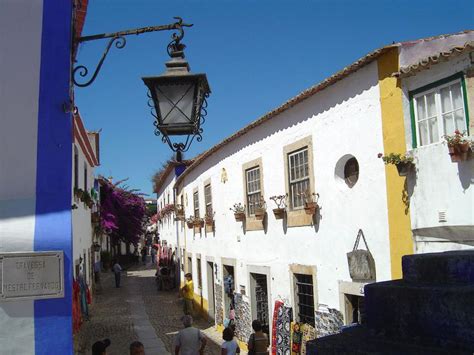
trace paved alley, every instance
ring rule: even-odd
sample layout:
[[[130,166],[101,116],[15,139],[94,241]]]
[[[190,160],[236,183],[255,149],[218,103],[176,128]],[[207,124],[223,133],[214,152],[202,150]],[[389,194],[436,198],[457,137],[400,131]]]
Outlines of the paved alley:
[[[127,355],[130,342],[137,340],[141,341],[145,346],[146,354],[170,354],[175,334],[182,328],[180,319],[182,315],[182,307],[176,291],[157,291],[154,280],[154,269],[149,266],[145,267],[141,266],[131,268],[122,274],[121,288],[115,288],[112,272],[105,272],[101,274],[101,287],[94,297],[94,301],[90,308],[90,320],[83,323],[80,331],[75,337],[74,345],[76,354],[90,354],[91,346],[95,341],[107,338],[111,339],[111,345],[108,349],[108,355]],[[204,331],[209,340],[204,354],[220,354],[221,335],[215,329],[213,324],[203,319],[195,319],[194,326]]]

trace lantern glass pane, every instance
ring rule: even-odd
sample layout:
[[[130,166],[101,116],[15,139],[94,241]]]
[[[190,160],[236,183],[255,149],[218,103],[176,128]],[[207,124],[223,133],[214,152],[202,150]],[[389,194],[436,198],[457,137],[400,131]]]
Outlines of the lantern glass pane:
[[[168,125],[172,125],[191,124],[193,119],[192,114],[194,95],[194,83],[186,83],[182,84],[162,85],[156,86],[156,94],[159,102],[159,106],[162,120],[161,124]]]

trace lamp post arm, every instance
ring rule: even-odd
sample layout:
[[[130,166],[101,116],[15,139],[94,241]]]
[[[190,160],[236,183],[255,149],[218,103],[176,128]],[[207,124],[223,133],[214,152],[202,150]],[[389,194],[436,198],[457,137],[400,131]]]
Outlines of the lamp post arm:
[[[79,87],[86,87],[92,84],[95,80],[110,49],[113,43],[115,42],[115,47],[121,49],[125,47],[126,43],[125,36],[132,35],[139,35],[144,33],[160,31],[177,30],[179,33],[173,33],[171,42],[178,46],[180,45],[180,41],[184,36],[184,32],[183,27],[192,27],[192,24],[183,23],[182,17],[175,17],[178,21],[172,24],[164,25],[152,26],[110,33],[105,33],[80,37],[76,39],[77,43],[110,38],[110,39],[94,72],[89,80],[83,83],[76,81],[76,74],[83,78],[87,76],[89,71],[85,65],[79,65],[74,68],[72,72],[72,79],[74,84]]]

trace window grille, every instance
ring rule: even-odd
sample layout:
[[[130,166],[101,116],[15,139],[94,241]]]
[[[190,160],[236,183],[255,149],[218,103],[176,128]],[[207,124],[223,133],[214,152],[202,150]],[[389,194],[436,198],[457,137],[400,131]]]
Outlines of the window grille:
[[[199,258],[197,258],[197,270],[198,284],[198,288],[202,289],[202,281],[201,264],[201,259]]]
[[[288,154],[289,179],[290,195],[290,199],[292,208],[295,209],[300,208],[304,206],[304,196],[302,195],[305,191],[310,190],[309,168],[308,159],[308,148],[306,147],[298,151]]]
[[[193,193],[194,212],[194,217],[198,218],[199,216],[199,198],[198,191],[197,191]]]
[[[461,86],[461,80],[442,85],[418,95],[414,96],[414,104],[416,120],[418,141],[420,146],[438,142],[442,139],[443,135],[452,135],[455,130],[463,132],[467,129],[463,94]]]
[[[255,207],[259,206],[261,196],[260,173],[260,167],[250,169],[246,170],[247,204],[247,211],[249,216],[255,215]]]
[[[256,307],[257,319],[261,322],[263,329],[268,329],[269,324],[268,303],[267,284],[267,280],[266,275],[257,274],[253,274],[255,281],[255,287]]]
[[[296,281],[297,308],[298,316],[299,321],[305,323],[315,326],[314,303],[313,284],[313,280],[312,275],[298,274],[294,274]]]
[[[209,214],[207,215],[212,216],[212,194],[211,185],[209,184],[210,185],[206,185],[204,189],[205,196],[206,214]]]

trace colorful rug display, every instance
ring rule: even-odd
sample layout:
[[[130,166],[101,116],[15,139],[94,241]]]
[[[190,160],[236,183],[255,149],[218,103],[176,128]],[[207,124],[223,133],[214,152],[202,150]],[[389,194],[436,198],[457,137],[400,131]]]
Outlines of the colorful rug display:
[[[277,327],[277,334],[276,355],[291,355],[290,342],[290,327],[292,319],[292,308],[284,305],[279,308],[278,312]]]
[[[276,355],[277,347],[277,333],[278,335],[277,326],[278,316],[280,308],[284,305],[283,301],[279,300],[276,300],[275,303],[273,315],[272,326],[272,341],[271,343],[272,355]]]
[[[300,355],[301,353],[302,339],[303,334],[302,331],[303,323],[293,322],[291,324],[291,335],[290,333],[291,341],[291,355]]]
[[[316,331],[314,327],[308,324],[304,324],[302,328],[302,337],[301,350],[301,354],[304,355],[306,354],[306,345],[308,341],[316,339]]]

